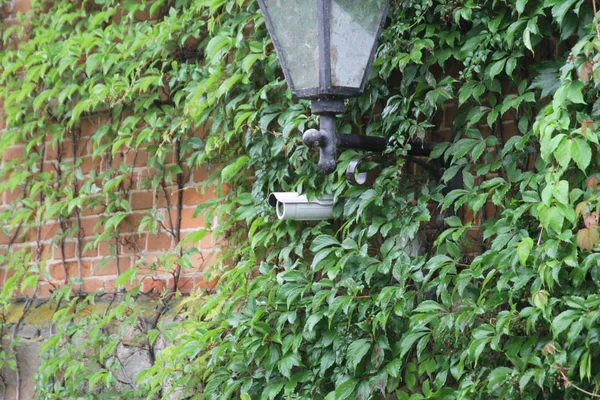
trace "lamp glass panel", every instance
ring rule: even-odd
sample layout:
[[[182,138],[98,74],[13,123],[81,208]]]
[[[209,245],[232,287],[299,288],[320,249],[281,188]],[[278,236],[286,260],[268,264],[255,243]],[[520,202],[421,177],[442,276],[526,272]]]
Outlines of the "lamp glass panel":
[[[331,46],[332,85],[336,86],[356,88],[360,88],[369,63],[370,57],[377,38],[378,31],[385,11],[385,0],[332,0],[331,7],[331,24],[330,28]]]
[[[279,56],[282,67],[288,69],[288,77],[293,82],[287,82],[291,90],[299,90],[319,87],[319,57],[317,11],[317,0],[263,0],[272,26],[271,36],[279,43]]]

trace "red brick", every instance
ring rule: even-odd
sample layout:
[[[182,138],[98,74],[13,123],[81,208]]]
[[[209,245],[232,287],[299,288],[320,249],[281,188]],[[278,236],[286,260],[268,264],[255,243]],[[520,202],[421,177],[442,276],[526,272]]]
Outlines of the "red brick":
[[[47,244],[43,244],[39,247],[41,247],[40,258],[43,260],[52,258],[51,247],[52,246]]]
[[[113,292],[117,290],[116,283],[116,279],[106,279],[105,282],[105,291]],[[130,290],[139,285],[139,280],[136,276],[131,282],[126,282],[118,288],[123,288],[126,290]]]
[[[75,258],[76,254],[76,242],[65,242],[62,247],[60,243],[53,246],[53,256],[52,256],[54,260],[62,260],[63,254],[64,250],[64,256],[65,260]]]
[[[86,258],[94,257],[98,256],[98,251],[97,247],[92,245],[88,246],[88,244],[94,242],[91,240],[81,240],[81,257]],[[80,244],[76,241],[69,241],[64,244],[65,259],[72,259],[77,257],[77,246]],[[58,244],[53,246],[53,260],[62,260],[61,248],[60,244]]]
[[[9,204],[16,201],[22,196],[23,192],[22,188],[18,186],[14,189],[16,190],[8,190],[4,192],[4,204]]]
[[[153,208],[154,200],[154,193],[151,191],[145,191],[143,192],[136,192],[131,194],[131,198],[130,203],[133,210],[147,210]]]
[[[100,122],[96,116],[96,118],[92,117],[87,117],[89,118],[83,118],[80,127],[80,131],[82,136],[91,136],[95,133]]]
[[[463,244],[463,251],[466,252],[481,253],[484,249],[481,240],[481,232],[479,227],[474,227],[467,229],[465,240],[462,244]]]
[[[158,256],[154,255],[147,255],[139,257],[136,263],[140,273],[151,273],[149,272],[155,273],[161,275],[169,273],[165,268],[164,264],[158,262]]]
[[[190,262],[191,268],[196,269],[200,269],[203,267],[205,256],[205,254],[201,253],[197,253],[199,254],[192,254],[188,255]],[[180,262],[180,263],[183,267],[183,263]]]
[[[120,256],[119,259],[119,268],[117,268],[117,262],[115,257],[110,257],[106,259],[100,260],[93,263],[93,276],[108,276],[117,275],[126,271],[131,267],[131,258],[128,256]]]
[[[93,257],[97,257],[98,255],[102,256],[104,254],[99,254],[98,251],[98,246],[91,244],[92,245],[89,244],[95,242],[92,240],[81,240],[81,257],[89,258]]]
[[[216,197],[216,193],[214,188],[204,190],[204,193],[201,193],[202,188],[188,188],[183,191],[183,204],[186,206],[197,206],[206,202],[206,201]]]
[[[19,13],[24,13],[31,8],[31,1],[29,0],[15,0],[14,5],[13,11],[15,14],[21,12]]]
[[[56,289],[54,287],[46,283],[39,283],[41,284],[38,284],[36,295],[37,293],[37,298],[41,299],[45,299],[51,296],[52,292]]]
[[[202,216],[194,218],[195,208],[183,208],[181,211],[181,229],[185,229],[200,228],[204,227],[204,219]],[[176,223],[177,214],[177,210],[172,209],[170,212],[174,223]]]
[[[478,126],[479,131],[481,132],[483,138],[484,137],[493,136],[494,133],[492,128],[490,128],[487,124],[485,125]]]
[[[90,218],[81,218],[80,223],[81,223],[80,228],[82,232],[82,237],[90,237],[97,233],[100,233],[102,229],[102,220],[98,217],[92,217]]]
[[[452,127],[457,108],[455,104],[449,103],[448,103],[444,105],[444,123],[443,127],[450,128]]]
[[[178,201],[178,195],[180,191],[172,187],[165,189],[165,191],[161,190],[157,192],[156,204],[156,208],[167,208],[167,199],[168,197],[168,204],[172,207],[176,206]],[[165,192],[167,197],[166,199]]]
[[[128,225],[130,225],[136,232],[143,218],[147,216],[149,214],[145,213],[131,213],[126,217],[126,221]]]
[[[15,273],[15,270],[13,269],[11,269],[7,271],[5,270],[3,271],[4,273],[3,283],[7,280],[11,278]]]
[[[485,208],[485,216],[486,220],[495,218],[497,211],[497,207],[491,202],[487,202]]]
[[[123,237],[121,241],[121,246],[120,246],[122,254],[136,254],[145,249],[146,245],[146,234],[134,234],[129,236]]]
[[[127,154],[125,159],[127,164],[131,166],[138,167],[143,167],[147,165],[149,158],[148,152],[145,148],[141,148],[136,150],[130,150]]]
[[[206,253],[205,260],[203,267],[205,269],[216,264],[217,264],[217,252],[213,252],[215,251]]]
[[[79,263],[75,262],[68,262],[66,263],[59,263],[53,264],[48,266],[48,271],[52,280],[63,281],[67,278],[75,278],[79,277]],[[81,261],[81,277],[83,278],[89,276],[91,268],[91,263],[87,261]]]
[[[197,184],[205,182],[208,178],[209,174],[208,173],[204,168],[200,167],[199,168],[195,168],[192,172],[192,181]]]
[[[60,144],[58,144],[46,143],[45,151],[45,155],[46,159],[50,161],[58,159],[59,155],[64,156]]]
[[[82,290],[83,292],[92,293],[98,291],[104,291],[106,285],[106,281],[103,279],[94,279],[88,278],[83,280],[82,286]]]
[[[502,127],[503,138],[505,142],[506,141],[512,137],[516,135],[519,135],[520,133],[517,126],[514,122],[509,122],[511,123],[504,123]]]
[[[97,158],[95,159],[90,156],[83,156],[85,157],[81,157],[81,162],[80,167],[83,174],[88,174],[93,170],[99,172],[101,164],[101,161]]]
[[[6,162],[6,161],[10,161],[22,158],[25,147],[26,146],[20,145],[16,145],[14,146],[9,146],[2,154],[2,160]]]
[[[216,241],[213,236],[211,232],[208,232],[202,240],[201,239],[200,245],[201,249],[206,250],[206,249],[211,250],[216,246]]]
[[[165,287],[165,281],[157,278],[151,277],[146,277],[142,282],[142,286],[141,290],[144,292],[149,292],[151,289],[153,295],[158,295]]]
[[[103,257],[114,255],[114,248],[115,244],[114,241],[109,242],[105,241],[99,243],[96,250],[97,250],[97,255]]]
[[[103,205],[97,197],[95,204],[91,205],[86,205],[86,208],[82,209],[80,213],[82,217],[98,215],[103,213],[104,211],[104,203]],[[99,187],[102,184],[100,182],[100,185],[96,185]],[[72,220],[75,221],[75,219]]]
[[[111,162],[110,164],[113,169],[117,169],[122,163],[126,163],[126,157],[124,153],[120,151],[113,155],[112,156],[110,160]]]
[[[129,191],[130,190],[134,188],[136,184],[135,178],[135,174],[132,175],[134,176],[130,175],[124,178],[121,185],[124,189]]]
[[[34,289],[29,286],[27,287],[26,287],[24,291],[18,290],[16,291],[15,296],[17,297],[28,298],[32,298],[34,293]]]
[[[59,150],[62,154],[62,158],[73,158],[73,148],[72,141],[69,139],[68,139],[61,141],[60,146],[63,148]]]
[[[181,293],[189,293],[194,290],[195,282],[195,281],[194,277],[182,276],[181,276],[178,281],[177,288]],[[168,283],[168,288],[171,289],[174,287],[174,280],[173,278],[169,278]]]
[[[41,228],[40,235],[42,240],[49,240],[55,237],[58,233],[60,229],[60,225],[57,221],[53,223],[48,223],[42,226]]]
[[[92,153],[91,150],[92,137],[89,135],[80,135],[79,137],[75,137],[77,148],[77,156],[81,157],[82,156],[88,155]]]
[[[147,242],[146,249],[148,252],[152,252],[162,250],[170,250],[172,247],[172,237],[166,233],[160,234],[149,234],[147,237]]]
[[[0,232],[0,245],[6,245],[10,243],[11,239],[11,237],[4,234],[5,233]]]
[[[192,268],[198,271],[201,271],[214,264],[216,259],[216,252],[200,252],[202,253],[194,254],[189,256]]]

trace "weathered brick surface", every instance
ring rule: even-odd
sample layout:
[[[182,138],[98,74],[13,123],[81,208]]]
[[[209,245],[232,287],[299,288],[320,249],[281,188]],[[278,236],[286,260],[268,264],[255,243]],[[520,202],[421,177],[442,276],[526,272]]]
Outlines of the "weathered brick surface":
[[[146,149],[121,153],[105,157],[92,157],[92,137],[97,129],[108,120],[104,114],[85,118],[74,146],[71,138],[58,143],[51,136],[47,135],[44,170],[55,171],[60,163],[78,166],[87,180],[92,171],[102,172],[123,162],[132,170],[131,176],[124,180],[121,187],[127,194],[132,211],[121,224],[116,236],[106,241],[98,241],[97,237],[104,232],[104,227],[110,215],[104,207],[102,198],[98,198],[97,205],[81,209],[78,217],[74,214],[66,221],[50,221],[37,228],[21,231],[19,237],[13,237],[15,230],[7,227],[0,233],[0,254],[11,253],[23,249],[34,256],[38,254],[44,262],[36,294],[38,298],[44,298],[68,282],[74,289],[89,293],[97,291],[114,292],[118,275],[134,267],[139,268],[138,276],[126,288],[140,284],[143,291],[157,294],[166,289],[173,290],[175,272],[181,267],[178,289],[187,294],[195,289],[212,289],[216,283],[213,278],[205,279],[206,268],[215,263],[215,241],[209,234],[197,243],[187,243],[184,247],[194,246],[199,253],[189,256],[189,262],[178,262],[175,250],[177,243],[170,230],[179,225],[181,239],[205,226],[203,218],[194,217],[196,207],[214,196],[215,190],[202,190],[201,185],[208,177],[208,172],[200,170],[184,174],[189,177],[184,189],[178,189],[174,182],[164,190],[150,190],[147,179],[157,173],[146,166],[150,155]],[[0,193],[0,212],[10,212],[10,204],[23,195],[22,188],[18,186],[13,190]],[[3,163],[13,162],[18,163],[25,146],[16,145],[8,148],[1,157]],[[153,232],[147,227],[140,230],[140,226],[150,213],[162,221],[157,232]],[[14,1],[11,15],[26,9],[28,1]],[[0,265],[0,285],[4,284],[13,272],[6,273],[6,266]],[[176,214],[180,195],[182,204],[181,217]],[[34,291],[28,289],[19,295],[32,296]],[[169,153],[167,162],[174,162],[174,155]],[[169,260],[164,257],[168,254],[174,254]],[[96,186],[102,185],[102,181],[95,181]]]
[[[81,278],[81,291],[113,290],[119,274],[134,266],[139,268],[139,276],[133,283],[140,283],[144,291],[159,291],[174,284],[173,273],[178,263],[165,265],[164,255],[174,250],[177,243],[167,230],[180,225],[182,238],[204,226],[203,218],[194,217],[196,207],[215,196],[215,191],[200,189],[201,185],[213,171],[193,169],[183,190],[177,189],[175,177],[165,191],[148,189],[147,181],[158,173],[147,167],[151,152],[146,148],[119,152],[103,157],[93,157],[91,153],[93,137],[99,128],[110,122],[108,114],[101,114],[83,118],[80,130],[76,136],[56,144],[48,133],[44,169],[49,171],[58,165],[57,161],[78,165],[83,174],[105,171],[109,166],[115,167],[125,162],[133,173],[121,184],[127,191],[133,212],[124,220],[115,240],[96,243],[94,238],[103,232],[105,221],[109,218],[99,201],[98,206],[82,209],[78,219],[73,218],[62,225],[58,222],[46,223],[39,232],[41,242],[38,250],[33,247],[38,231],[22,232],[26,238],[15,239],[11,236],[14,232],[7,228],[0,234],[0,254],[6,253],[9,242],[17,249],[27,245],[31,252],[37,251],[47,261],[43,278],[38,286],[38,296],[44,297],[70,277]],[[179,284],[182,290],[189,291],[196,287],[205,289],[214,287],[214,278],[209,279],[204,276],[205,268],[215,262],[215,240],[208,234],[198,243],[187,243],[186,246],[195,246],[200,253],[189,257],[192,269],[183,269]],[[467,235],[471,243],[464,251],[474,254],[481,250],[481,233],[479,227],[482,222],[497,215],[493,204],[489,203],[475,215],[466,211],[460,213],[464,222],[473,224]],[[455,103],[449,102],[436,115],[433,122],[439,127],[428,134],[428,141],[453,141],[452,127],[457,107]],[[31,0],[12,0],[6,10],[6,23],[17,23],[16,16],[30,8]],[[502,116],[501,133],[504,141],[519,133],[512,112],[507,112]],[[18,187],[0,194],[0,210],[6,209],[7,205],[22,196],[22,189]],[[153,233],[146,229],[139,232],[140,225],[149,212],[163,223],[158,232]],[[18,160],[24,149],[24,145],[14,145],[5,150],[1,156],[4,163]],[[67,239],[61,244],[59,236],[63,229],[72,229]],[[175,207],[181,194],[183,207],[179,220]],[[0,267],[0,284],[4,283],[10,274]],[[206,126],[196,129],[195,135],[202,138],[206,135]],[[167,165],[174,162],[175,154],[171,151],[167,156]],[[136,18],[143,19],[152,18],[141,11]],[[414,164],[410,173],[422,174]],[[6,127],[0,117],[0,134]],[[480,126],[489,135],[494,134],[493,130]]]

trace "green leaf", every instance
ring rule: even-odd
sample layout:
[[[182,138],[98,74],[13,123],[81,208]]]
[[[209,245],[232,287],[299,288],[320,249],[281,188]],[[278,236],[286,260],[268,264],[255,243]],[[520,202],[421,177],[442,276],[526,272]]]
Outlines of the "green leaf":
[[[223,181],[226,181],[238,172],[247,164],[249,160],[249,156],[241,156],[234,162],[225,167],[221,172],[221,177]]]
[[[385,369],[388,374],[393,377],[399,377],[403,366],[403,363],[401,358],[396,358],[388,364],[387,365]]]
[[[580,0],[563,0],[557,1],[552,10],[552,15],[556,20],[559,25],[562,23],[568,11],[572,8],[574,4]]]
[[[517,254],[521,265],[525,266],[528,258],[533,247],[534,243],[532,239],[530,238],[523,238],[519,244],[517,250]]]
[[[363,358],[371,348],[371,342],[366,339],[360,339],[355,341],[348,347],[347,354],[347,358],[348,362],[354,370],[362,360]]]
[[[211,39],[206,47],[205,53],[210,61],[211,63],[218,61],[217,58],[219,52],[231,43],[231,38],[226,36],[221,35],[217,35]]]
[[[513,374],[513,369],[506,367],[499,367],[490,372],[488,379],[488,390],[492,391],[500,386],[510,384],[511,380],[509,376]]]
[[[263,391],[261,395],[261,400],[273,400],[280,393],[283,388],[284,384],[285,383],[281,382],[279,383],[274,383],[267,386]]]
[[[554,153],[555,158],[562,168],[565,169],[568,167],[570,162],[572,158],[572,149],[571,151],[572,143],[572,139],[565,139],[560,142],[557,148],[555,154]]]
[[[546,61],[540,64],[541,66],[537,75],[530,86],[530,88],[541,90],[541,97],[547,97],[555,94],[560,87],[561,83],[559,71],[562,66],[561,62],[550,61]]]
[[[119,287],[123,286],[127,283],[129,283],[133,282],[138,270],[137,268],[130,268],[130,269],[124,272],[117,278],[115,283],[117,287]]]
[[[419,332],[414,332],[404,335],[400,343],[400,352],[399,357],[401,358],[405,356],[417,340],[426,335],[429,331],[417,331]]]
[[[507,59],[502,59],[492,63],[488,69],[487,74],[489,79],[493,79],[495,77],[500,74],[505,67]]]
[[[562,180],[552,187],[552,195],[558,202],[563,204],[567,206],[569,205],[569,184],[566,180]]]
[[[336,357],[335,352],[331,351],[327,351],[321,356],[320,365],[320,372],[323,376],[327,370],[328,369],[335,363],[336,359]]]
[[[326,247],[334,246],[339,248],[341,245],[337,239],[332,236],[328,235],[320,235],[315,238],[311,244],[310,249],[313,252],[317,252],[322,249]]]
[[[586,104],[586,103],[583,97],[583,92],[584,86],[582,81],[576,80],[577,81],[572,81],[568,84],[567,89],[567,98],[572,102],[576,104]]]
[[[342,400],[346,399],[350,397],[354,391],[356,386],[360,379],[356,378],[352,378],[344,382],[340,385],[336,387],[335,391],[335,395],[334,400]]]
[[[299,356],[295,353],[286,353],[278,363],[278,368],[282,375],[287,378],[291,378],[291,371],[293,367],[301,365],[301,361]]]
[[[574,138],[571,147],[571,155],[580,170],[585,171],[591,162],[592,156],[592,152],[591,148],[589,144],[586,140],[579,138]]]
[[[419,304],[419,305],[414,311],[414,312],[419,313],[428,313],[433,311],[436,312],[445,312],[445,309],[438,303],[432,300],[427,300]]]
[[[582,316],[581,311],[573,310],[566,310],[558,315],[552,322],[552,329],[556,337],[558,335],[570,326],[574,321],[578,319]]]
[[[551,207],[548,211],[548,227],[552,229],[558,233],[562,232],[562,228],[564,221],[565,217],[564,216],[557,207]]]

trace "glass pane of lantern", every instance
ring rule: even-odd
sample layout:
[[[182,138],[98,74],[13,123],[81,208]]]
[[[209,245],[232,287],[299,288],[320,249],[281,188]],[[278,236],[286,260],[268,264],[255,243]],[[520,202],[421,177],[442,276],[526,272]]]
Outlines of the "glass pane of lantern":
[[[288,77],[293,82],[287,82],[292,90],[299,90],[319,87],[319,58],[317,12],[317,0],[263,0],[272,26],[271,36],[279,43],[279,57],[283,68],[288,68]]]
[[[382,19],[385,11],[385,0],[332,0],[331,9],[331,54],[332,82],[334,86],[357,88],[361,86]]]

